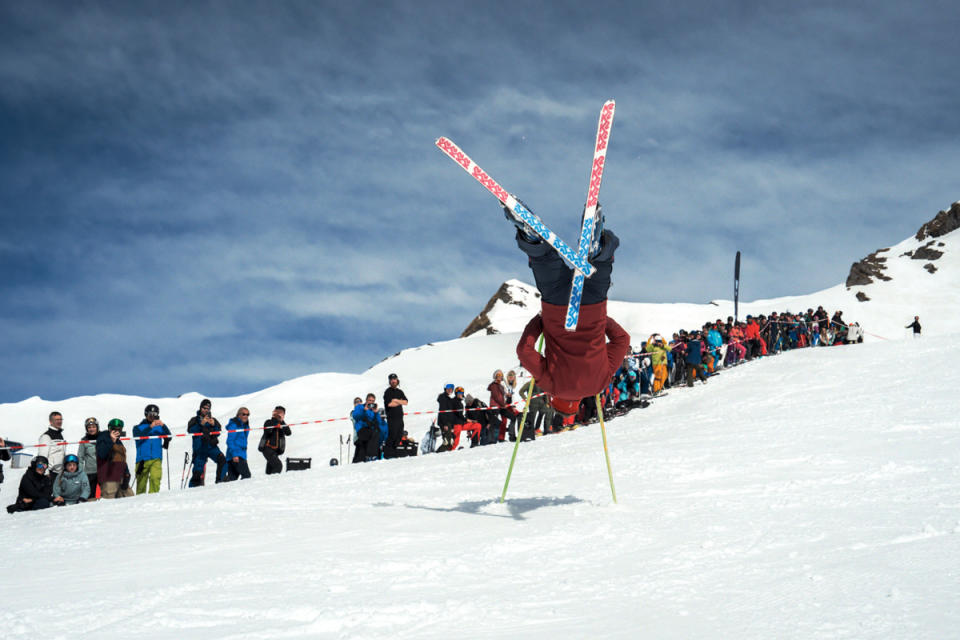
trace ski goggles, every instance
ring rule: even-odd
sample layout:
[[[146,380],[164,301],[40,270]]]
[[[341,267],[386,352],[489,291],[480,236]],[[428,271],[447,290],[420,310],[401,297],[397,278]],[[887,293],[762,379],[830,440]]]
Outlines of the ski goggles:
[[[44,470],[47,468],[47,464],[43,463],[38,463],[34,466],[39,470]]]

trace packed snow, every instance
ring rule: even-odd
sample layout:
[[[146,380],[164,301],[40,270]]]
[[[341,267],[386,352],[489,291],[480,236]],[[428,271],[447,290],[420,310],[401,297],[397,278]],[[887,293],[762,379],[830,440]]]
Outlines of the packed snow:
[[[9,516],[0,534],[9,569],[0,589],[0,624],[6,638],[132,635],[143,638],[380,637],[642,637],[790,638],[839,637],[941,638],[954,636],[960,620],[960,429],[956,414],[958,336],[794,351],[733,368],[692,389],[683,388],[606,425],[619,504],[612,503],[597,424],[521,445],[506,504],[498,504],[510,453],[508,444],[362,465],[326,466],[324,452],[312,470],[265,477],[256,463],[254,480]],[[324,403],[326,377],[288,382],[307,411]],[[511,335],[458,341],[459,354],[487,365],[493,345]],[[406,354],[443,374],[451,343]],[[101,413],[117,398],[72,400],[70,417]],[[319,447],[319,426],[295,428],[290,446]],[[11,502],[16,481],[9,476],[2,495]]]

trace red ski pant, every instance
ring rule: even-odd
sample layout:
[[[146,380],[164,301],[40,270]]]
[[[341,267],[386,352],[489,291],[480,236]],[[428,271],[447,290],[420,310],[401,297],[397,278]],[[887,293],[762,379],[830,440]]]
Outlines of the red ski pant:
[[[454,425],[453,429],[454,431],[454,441],[452,446],[453,450],[456,450],[459,444],[460,437],[462,432],[466,431],[470,432],[472,438],[479,438],[481,433],[481,425],[476,422],[468,422],[461,425]]]

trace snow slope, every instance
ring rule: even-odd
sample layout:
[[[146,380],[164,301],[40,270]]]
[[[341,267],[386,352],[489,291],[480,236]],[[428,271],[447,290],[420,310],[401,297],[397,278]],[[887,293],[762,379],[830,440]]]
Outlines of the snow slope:
[[[502,638],[610,637],[617,638],[955,638],[960,618],[960,427],[956,415],[958,335],[794,352],[727,370],[704,386],[671,390],[670,396],[607,425],[619,505],[611,504],[598,426],[591,426],[521,446],[506,505],[497,504],[511,448],[498,446],[364,465],[327,467],[236,483],[6,517],[0,532],[8,569],[0,583],[0,628],[5,638],[61,637],[222,638]],[[493,335],[424,348],[396,360],[413,371],[453,371],[446,358],[467,355],[487,366],[514,337]],[[324,387],[360,390],[391,368],[390,360],[377,366],[371,377],[302,379],[279,385],[307,411],[327,409]],[[68,401],[71,414],[88,414],[121,399],[98,397]],[[275,389],[241,400],[262,411]],[[301,426],[290,443],[314,438]]]

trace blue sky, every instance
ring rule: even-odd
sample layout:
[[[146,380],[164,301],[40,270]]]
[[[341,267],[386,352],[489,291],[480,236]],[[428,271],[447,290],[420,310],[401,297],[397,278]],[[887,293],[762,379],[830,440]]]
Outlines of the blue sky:
[[[960,84],[952,44],[960,27],[957,3],[692,3],[522,2],[5,2],[0,5],[0,251],[4,356],[0,402],[101,393],[234,395],[315,371],[358,372],[400,349],[457,336],[505,278],[531,279],[496,201],[433,146],[436,136],[450,137],[561,234],[574,239],[585,193],[598,111],[605,99],[618,102],[601,199],[609,224],[622,238],[611,297],[636,301],[700,301],[731,296],[733,255],[743,251],[743,299],[806,293],[841,283],[854,259],[902,239],[959,197]]]

